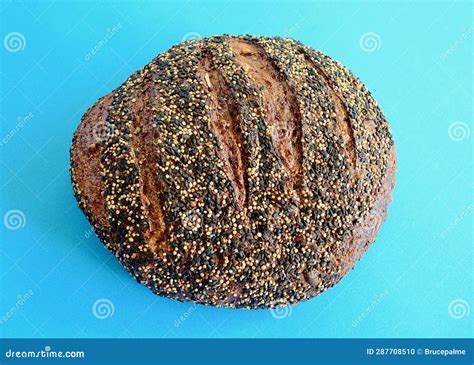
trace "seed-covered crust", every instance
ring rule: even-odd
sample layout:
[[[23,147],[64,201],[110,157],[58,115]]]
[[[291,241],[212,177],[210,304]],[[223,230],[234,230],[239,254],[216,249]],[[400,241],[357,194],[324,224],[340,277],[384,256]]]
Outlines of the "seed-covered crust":
[[[265,308],[293,304],[317,295],[335,284],[346,274],[374,240],[385,217],[395,181],[395,149],[388,125],[378,105],[364,85],[343,66],[325,55],[290,39],[225,35],[184,42],[161,54],[145,67],[132,75],[122,86],[100,100],[86,112],[74,137],[71,149],[71,174],[76,199],[100,238],[134,277],[157,294],[171,298],[211,305],[244,308]]]

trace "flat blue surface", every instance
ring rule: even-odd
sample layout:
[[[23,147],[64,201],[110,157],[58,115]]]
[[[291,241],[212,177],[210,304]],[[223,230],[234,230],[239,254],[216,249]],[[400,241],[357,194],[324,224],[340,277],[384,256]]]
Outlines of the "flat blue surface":
[[[1,2],[1,51],[0,210],[1,239],[0,262],[0,335],[7,337],[175,337],[473,337],[473,286],[472,111],[472,2],[319,2],[313,3],[175,2],[164,4],[145,2]],[[348,66],[366,84],[383,108],[391,125],[398,151],[397,183],[392,206],[376,243],[342,282],[319,297],[282,312],[221,309],[192,305],[158,297],[132,279],[92,233],[73,196],[68,171],[70,140],[83,112],[99,98],[121,84],[131,73],[148,63],[156,54],[195,34],[204,36],[223,33],[290,36],[324,52]]]

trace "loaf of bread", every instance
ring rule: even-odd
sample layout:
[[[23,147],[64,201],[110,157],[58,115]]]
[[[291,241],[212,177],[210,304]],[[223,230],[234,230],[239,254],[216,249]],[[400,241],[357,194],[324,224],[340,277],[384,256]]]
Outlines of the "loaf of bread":
[[[157,56],[153,61],[132,75],[118,88],[102,98],[85,113],[75,134],[71,148],[71,176],[76,199],[101,241],[136,279],[160,296],[209,305],[242,308],[270,308],[294,304],[318,295],[338,282],[374,241],[387,212],[395,180],[395,149],[388,124],[378,105],[364,85],[343,66],[322,53],[291,39],[221,35],[182,43]]]

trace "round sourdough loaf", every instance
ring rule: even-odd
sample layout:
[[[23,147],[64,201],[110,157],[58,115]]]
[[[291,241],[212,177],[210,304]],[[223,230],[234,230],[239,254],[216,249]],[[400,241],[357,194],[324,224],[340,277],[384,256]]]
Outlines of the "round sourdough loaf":
[[[387,212],[395,180],[395,150],[388,124],[378,105],[364,85],[343,66],[322,53],[291,39],[224,35],[184,42],[159,55],[142,69],[133,74],[118,88],[102,98],[85,113],[74,136],[71,151],[71,175],[76,198],[100,239],[136,279],[157,294],[174,299],[211,305],[241,308],[269,308],[293,304],[317,295],[337,283],[353,266],[374,240]]]

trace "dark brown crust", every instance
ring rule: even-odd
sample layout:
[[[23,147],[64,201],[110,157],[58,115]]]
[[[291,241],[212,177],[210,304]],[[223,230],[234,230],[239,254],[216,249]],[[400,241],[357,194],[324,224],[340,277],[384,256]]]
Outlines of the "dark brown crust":
[[[119,88],[100,100],[86,112],[74,136],[71,148],[71,175],[75,194],[79,204],[101,239],[135,278],[159,295],[211,305],[245,308],[273,307],[296,303],[319,294],[339,281],[374,241],[387,212],[395,182],[396,156],[388,125],[377,104],[365,87],[344,67],[322,54],[289,39],[217,36],[179,45],[160,55],[143,69],[134,74]]]
[[[381,189],[378,193],[374,205],[355,225],[349,240],[349,245],[351,248],[341,260],[345,264],[340,276],[345,276],[348,271],[352,269],[357,260],[359,260],[369,247],[376,240],[380,227],[387,217],[388,213],[388,207],[392,199],[392,194],[395,186],[396,166],[396,154],[395,147],[392,147],[385,176],[381,185]]]
[[[81,205],[81,209],[85,212],[99,236],[104,242],[109,233],[110,227],[104,203],[102,177],[100,173],[100,158],[103,150],[102,143],[113,131],[106,121],[113,92],[98,100],[84,115],[79,126],[74,135],[71,151],[71,175],[76,196]]]

